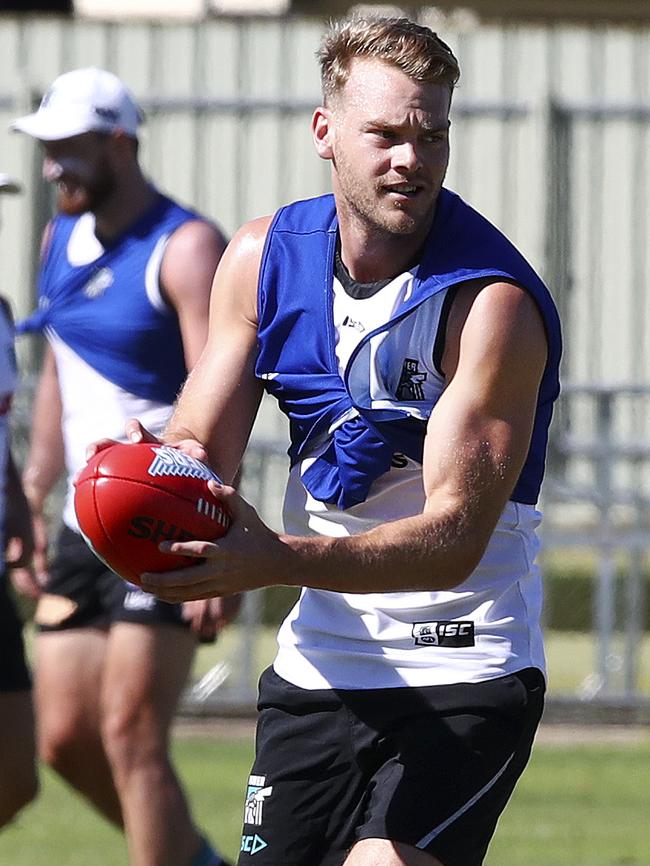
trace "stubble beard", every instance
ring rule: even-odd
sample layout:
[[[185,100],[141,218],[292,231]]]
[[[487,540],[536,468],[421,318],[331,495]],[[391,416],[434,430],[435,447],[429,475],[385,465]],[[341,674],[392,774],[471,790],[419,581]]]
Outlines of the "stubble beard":
[[[428,220],[429,212],[418,217],[409,213],[383,193],[381,184],[378,180],[373,189],[362,182],[339,155],[336,164],[336,169],[340,194],[343,198],[348,210],[365,226],[382,235],[390,237],[408,236],[417,233]]]
[[[112,196],[117,186],[116,181],[108,167],[104,167],[90,182],[73,181],[69,183],[64,181],[57,186],[57,208],[59,212],[69,216],[78,216],[87,212],[96,213]]]

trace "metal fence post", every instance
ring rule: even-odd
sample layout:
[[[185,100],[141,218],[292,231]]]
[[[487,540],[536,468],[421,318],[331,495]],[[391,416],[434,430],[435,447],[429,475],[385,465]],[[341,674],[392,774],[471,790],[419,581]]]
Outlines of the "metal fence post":
[[[607,390],[600,390],[596,396],[597,409],[596,414],[597,455],[595,471],[600,515],[600,529],[601,543],[598,556],[597,589],[595,600],[594,620],[597,628],[598,644],[597,656],[598,660],[599,691],[607,695],[612,692],[612,670],[613,664],[612,643],[615,621],[615,582],[616,570],[612,539],[611,509],[612,501],[612,437],[611,433],[612,411],[612,394]]]

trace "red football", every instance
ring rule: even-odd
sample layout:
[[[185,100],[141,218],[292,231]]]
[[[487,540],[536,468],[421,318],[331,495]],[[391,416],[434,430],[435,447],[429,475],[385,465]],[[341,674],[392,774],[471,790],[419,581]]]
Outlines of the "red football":
[[[128,444],[118,443],[100,451],[91,458],[76,479],[74,503],[80,529],[90,547],[110,568],[126,580],[138,584],[142,572],[161,572],[196,564],[197,559],[160,552],[158,548],[160,541],[215,540],[225,535],[230,523],[230,516],[208,488],[208,480],[218,478],[210,468],[200,461],[172,447],[155,444]]]

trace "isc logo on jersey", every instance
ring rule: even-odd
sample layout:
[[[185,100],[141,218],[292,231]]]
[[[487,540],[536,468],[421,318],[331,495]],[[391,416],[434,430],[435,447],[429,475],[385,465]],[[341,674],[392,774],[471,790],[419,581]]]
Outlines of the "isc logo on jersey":
[[[470,621],[439,621],[424,623],[413,623],[412,634],[415,640],[415,645],[449,647],[467,647],[475,645],[475,636],[474,623]]]

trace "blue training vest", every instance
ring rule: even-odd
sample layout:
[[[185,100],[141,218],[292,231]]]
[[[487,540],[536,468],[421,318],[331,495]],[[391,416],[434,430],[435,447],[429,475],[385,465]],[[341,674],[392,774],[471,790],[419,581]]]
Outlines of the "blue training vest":
[[[372,482],[389,469],[395,450],[421,462],[427,418],[434,405],[425,406],[420,418],[396,402],[393,409],[372,409],[369,390],[352,394],[349,388],[350,372],[355,364],[367,363],[369,342],[380,333],[386,332],[375,362],[380,368],[403,363],[395,353],[400,325],[421,304],[449,286],[488,276],[517,282],[534,297],[544,321],[548,342],[548,357],[539,392],[530,450],[511,498],[521,503],[536,503],[544,471],[546,449],[553,402],[559,394],[560,326],[555,304],[542,281],[506,237],[455,194],[443,188],[439,196],[435,217],[417,272],[412,295],[392,319],[371,333],[365,334],[352,355],[343,378],[339,375],[332,311],[332,289],[338,225],[333,195],[293,203],[277,212],[267,237],[259,279],[259,351],[255,370],[290,421],[290,458],[293,464],[308,455],[315,442],[325,436],[333,423],[354,407],[359,415],[336,428],[325,451],[302,476],[303,484],[316,499],[346,509],[365,500]]]
[[[59,214],[53,220],[50,238],[39,276],[39,307],[36,313],[18,327],[19,332],[50,330],[107,380],[140,398],[172,405],[187,375],[181,333],[174,308],[156,309],[146,295],[145,275],[148,262],[158,242],[186,222],[201,217],[159,194],[151,208],[121,235],[106,245],[102,254],[90,263],[79,266],[69,264],[67,253],[69,238],[79,218]]]

